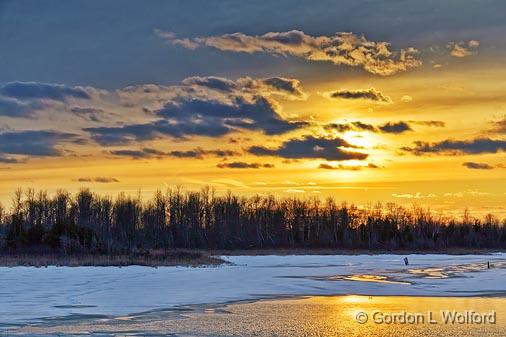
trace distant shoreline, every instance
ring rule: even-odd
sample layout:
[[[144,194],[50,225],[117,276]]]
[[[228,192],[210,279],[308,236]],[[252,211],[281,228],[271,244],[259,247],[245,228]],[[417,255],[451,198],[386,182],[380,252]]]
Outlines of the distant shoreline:
[[[162,253],[146,254],[87,254],[65,255],[54,253],[43,253],[39,254],[31,253],[0,253],[0,267],[15,267],[19,266],[36,267],[47,267],[51,266],[68,267],[78,267],[82,266],[97,267],[109,267],[144,266],[154,267],[171,266],[186,266],[190,267],[209,266],[219,265],[225,263],[223,260],[208,253],[200,251],[182,250],[173,250]]]
[[[455,249],[433,250],[380,250],[348,249],[277,249],[225,250],[173,250],[161,253],[143,254],[112,254],[108,255],[102,254],[63,255],[56,253],[0,253],[0,267],[47,267],[51,266],[68,267],[111,267],[144,266],[154,267],[175,266],[197,267],[206,266],[217,266],[227,263],[219,256],[260,256],[275,255],[279,256],[300,255],[383,255],[390,254],[394,255],[429,254],[468,255],[484,255],[506,251],[498,249],[475,249],[457,248]]]

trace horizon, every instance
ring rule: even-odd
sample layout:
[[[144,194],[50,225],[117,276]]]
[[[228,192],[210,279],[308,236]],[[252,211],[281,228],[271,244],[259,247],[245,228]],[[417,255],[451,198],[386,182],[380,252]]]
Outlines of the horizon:
[[[407,212],[422,211],[424,215],[428,215],[444,222],[452,221],[464,223],[470,221],[487,221],[491,220],[501,225],[506,224],[506,217],[500,213],[486,212],[476,212],[469,208],[457,209],[450,211],[443,209],[439,209],[414,201],[410,204],[402,203],[377,201],[358,204],[350,200],[343,200],[331,195],[324,197],[320,194],[291,194],[267,193],[245,194],[235,193],[230,189],[220,192],[216,189],[208,185],[197,189],[187,189],[183,186],[168,186],[164,189],[157,189],[153,191],[142,191],[141,189],[129,191],[120,191],[116,193],[100,193],[87,186],[83,186],[75,191],[64,189],[57,189],[51,193],[46,190],[31,188],[23,189],[19,188],[13,191],[10,197],[10,202],[6,203],[0,202],[0,224],[3,217],[11,215],[15,207],[17,192],[20,197],[20,206],[24,209],[30,208],[29,203],[39,201],[41,196],[46,197],[50,200],[55,200],[60,193],[68,194],[70,205],[78,202],[77,198],[81,192],[90,192],[95,200],[110,199],[113,204],[124,198],[132,200],[139,200],[141,209],[149,207],[149,202],[155,200],[158,194],[167,199],[171,194],[180,193],[184,196],[194,193],[203,194],[210,193],[210,197],[218,199],[230,195],[239,199],[252,200],[256,198],[268,198],[273,197],[276,202],[295,200],[308,203],[315,201],[319,203],[319,208],[323,209],[327,207],[327,202],[331,202],[338,208],[347,207],[364,214],[370,213],[378,210],[382,212],[381,216],[386,215],[391,211],[391,207],[400,207]]]
[[[117,196],[121,192],[134,195],[139,189],[146,200],[157,190],[181,185],[185,190],[199,190],[208,185],[221,194],[229,190],[236,195],[272,194],[278,197],[334,199],[360,205],[391,202],[408,207],[413,204],[458,217],[466,209],[479,218],[489,213],[506,218],[506,144],[505,23],[501,15],[504,3],[494,0],[478,4],[471,1],[370,3],[352,1],[308,3],[283,1],[272,3],[261,1],[239,4],[227,1],[211,4],[195,1],[155,2],[148,7],[139,2],[72,2],[2,1],[0,7],[0,37],[3,48],[0,63],[0,202],[7,207],[15,189],[35,186],[52,194],[61,188],[73,193],[86,186],[101,195]]]

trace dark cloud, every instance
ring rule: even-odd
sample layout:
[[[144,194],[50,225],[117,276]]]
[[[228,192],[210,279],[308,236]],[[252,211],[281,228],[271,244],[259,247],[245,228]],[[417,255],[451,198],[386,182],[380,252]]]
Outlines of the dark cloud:
[[[206,156],[212,156],[224,158],[231,156],[236,156],[241,154],[237,152],[230,150],[222,150],[220,149],[208,150],[198,147],[191,150],[177,150],[166,152],[151,148],[144,148],[140,150],[133,150],[127,149],[110,151],[109,153],[116,156],[121,156],[130,157],[134,159],[155,158],[159,159],[167,156],[179,158],[187,158],[202,159]]]
[[[4,85],[0,86],[0,95],[20,99],[48,99],[60,101],[64,101],[70,97],[84,99],[89,99],[90,95],[82,88],[78,87],[70,87],[62,85],[42,83],[32,82],[11,82]]]
[[[197,124],[202,123],[220,128],[230,129],[236,127],[252,130],[260,130],[269,135],[281,134],[298,128],[304,125],[303,123],[292,123],[285,120],[280,117],[277,112],[276,107],[272,101],[262,96],[255,96],[251,101],[239,96],[235,96],[228,102],[213,100],[188,97],[182,97],[166,104],[163,109],[157,111],[157,114],[162,117],[180,122]]]
[[[273,77],[272,78],[268,78],[262,80],[265,85],[269,86],[279,92],[284,92],[299,98],[303,98],[307,95],[302,91],[299,80],[280,77]]]
[[[166,153],[162,151],[156,149],[150,148],[144,148],[142,151],[148,155],[149,155],[157,157],[161,157],[165,155],[166,155]]]
[[[235,82],[231,80],[225,78],[209,76],[210,77],[202,77],[196,76],[194,77],[190,77],[183,80],[181,84],[188,85],[196,85],[210,88],[211,89],[223,91],[230,92],[238,88]]]
[[[55,147],[61,144],[69,142],[78,144],[82,142],[81,138],[74,134],[45,130],[34,131],[30,130],[26,130],[22,131],[13,131],[0,133],[0,154],[11,154],[35,156],[57,156],[62,153]]]
[[[495,153],[506,150],[506,140],[498,140],[487,138],[476,138],[478,139],[466,140],[454,140],[450,139],[439,142],[432,143],[421,141],[415,141],[413,147],[405,147],[401,148],[403,151],[410,152],[416,155],[425,155],[429,154],[442,155],[455,155],[472,154]]]
[[[327,131],[335,131],[341,133],[348,131],[360,131],[377,132],[398,134],[409,131],[413,131],[411,127],[408,123],[403,121],[395,122],[390,122],[377,126],[376,126],[358,121],[347,123],[333,123],[324,125],[323,128]]]
[[[403,133],[409,131],[413,131],[409,124],[401,121],[402,122],[394,122],[396,123],[389,122],[383,125],[379,126],[379,130],[380,130],[385,133],[389,133],[398,134]]]
[[[4,116],[16,118],[30,118],[34,116],[34,111],[39,108],[41,108],[40,104],[36,102],[29,102],[27,103],[14,98],[0,96],[0,116]]]
[[[368,89],[348,90],[346,89],[334,91],[327,93],[329,98],[338,99],[349,99],[354,100],[361,99],[384,103],[392,103],[390,97],[386,96],[379,91],[373,88]]]
[[[495,121],[491,122],[492,126],[492,127],[490,130],[490,132],[500,134],[506,134],[506,117],[505,115],[502,119]]]
[[[225,157],[241,155],[238,152],[230,150],[219,150],[221,149],[213,150],[205,150],[199,147],[192,150],[181,151],[179,150],[167,152],[169,156],[180,158],[190,158],[203,159],[204,157],[209,155],[219,157]]]
[[[370,163],[366,166],[353,166],[338,164],[340,165],[332,165],[325,163],[321,163],[318,168],[322,169],[331,170],[347,170],[356,171],[360,170],[364,168],[371,168],[375,169],[380,167],[372,163]]]
[[[168,136],[176,138],[184,138],[190,136],[200,136],[217,137],[225,135],[237,129],[241,129],[262,131],[266,134],[271,135],[281,134],[308,125],[303,122],[289,122],[280,117],[273,102],[262,96],[255,96],[251,101],[241,96],[233,96],[230,101],[223,101],[212,99],[196,98],[184,96],[168,102],[162,109],[155,111],[156,115],[162,118],[149,123],[127,125],[119,127],[99,127],[87,128],[83,130],[91,133],[91,138],[101,145],[120,145],[135,141],[142,141],[151,140]]]
[[[195,76],[184,79],[181,83],[184,89],[190,92],[198,87],[235,95],[249,93],[249,94],[266,96],[279,95],[289,99],[305,99],[307,96],[303,91],[299,80],[291,78],[277,77],[254,79],[250,77],[241,77],[234,81],[226,78],[210,76],[206,77]],[[151,91],[158,89],[146,87],[147,90]]]
[[[275,156],[292,159],[312,158],[325,159],[331,161],[339,161],[355,159],[362,160],[366,159],[368,155],[364,153],[350,151],[342,149],[342,147],[357,148],[343,139],[337,137],[332,139],[320,138],[316,138],[312,136],[308,136],[301,139],[293,139],[286,141],[277,149],[266,148],[261,146],[254,146],[248,149],[249,152],[255,155],[262,156]]]
[[[413,48],[403,49],[393,52],[389,50],[389,43],[371,41],[362,36],[346,32],[339,32],[329,36],[311,36],[301,31],[295,30],[284,32],[271,32],[261,35],[249,35],[242,33],[225,34],[220,36],[198,37],[192,39],[184,38],[179,40],[173,32],[166,32],[156,29],[154,33],[173,44],[192,50],[201,47],[211,47],[223,51],[249,53],[264,53],[285,56],[290,55],[310,61],[322,61],[331,62],[336,65],[345,65],[355,67],[360,67],[371,73],[381,75],[390,75],[416,67],[423,63],[416,58],[417,51]]]
[[[336,123],[326,124],[324,127],[325,130],[330,131],[335,131],[341,133],[348,131],[364,131],[377,132],[376,126],[358,121],[354,121],[356,122],[344,123],[340,123],[342,124]]]
[[[232,162],[228,163],[220,163],[216,165],[218,168],[222,168],[243,169],[250,169],[269,168],[274,168],[273,164],[266,163],[266,164],[257,163],[237,162]]]
[[[34,117],[34,113],[48,105],[47,100],[58,101],[65,101],[70,97],[82,99],[87,99],[91,98],[89,94],[85,89],[78,87],[70,87],[62,85],[32,82],[10,82],[0,86],[0,116],[5,116],[17,118],[30,118]]]
[[[0,164],[14,164],[23,162],[17,159],[12,157],[8,157],[1,155],[0,156]]]
[[[469,169],[488,170],[493,169],[494,167],[488,164],[484,163],[468,162],[466,162],[462,164],[462,165]]]
[[[76,106],[70,108],[70,112],[82,118],[95,122],[101,122],[102,120],[101,116],[104,112],[104,110],[98,108],[90,107],[82,107]]]
[[[375,129],[375,127],[373,125],[365,123],[358,121],[356,121],[351,123],[353,126],[355,128],[362,131],[374,131]]]
[[[181,120],[177,122],[171,122],[161,119],[149,123],[141,124],[134,124],[117,127],[98,127],[86,128],[83,130],[91,133],[91,138],[98,143],[106,146],[127,144],[133,141],[144,141],[162,138],[166,136],[177,138],[183,138],[196,135],[214,137],[224,135],[232,131],[230,127],[220,124],[220,120],[209,118],[198,122],[190,120]]]
[[[360,166],[354,166],[342,165],[338,165],[334,166],[329,164],[323,163],[321,164],[320,164],[318,168],[322,169],[331,170],[346,170],[357,171],[362,169],[362,167]]]
[[[445,127],[446,125],[446,123],[442,121],[417,121],[411,120],[413,121],[409,121],[409,123],[414,124],[426,126],[433,127]]]
[[[117,156],[129,157],[133,159],[156,158],[161,158],[167,155],[165,152],[150,148],[144,148],[140,150],[129,150],[131,149],[117,150],[112,151],[108,152],[112,155]]]
[[[115,178],[111,177],[86,177],[84,178],[80,178],[76,180],[79,182],[86,182],[105,183],[115,183],[119,182],[119,180]]]

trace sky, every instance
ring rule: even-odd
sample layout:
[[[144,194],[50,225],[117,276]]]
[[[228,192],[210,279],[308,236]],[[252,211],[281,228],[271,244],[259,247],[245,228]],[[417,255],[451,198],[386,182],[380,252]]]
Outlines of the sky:
[[[505,218],[506,184],[506,41],[505,2],[497,0],[471,1],[354,0],[346,1],[149,1],[56,1],[0,1],[0,201],[7,206],[15,188],[44,189],[51,193],[61,188],[74,192],[86,186],[98,193],[114,195],[122,191],[149,197],[156,191],[178,186],[193,191],[209,185],[221,194],[229,190],[240,195],[271,194],[282,197],[331,198],[367,207],[378,202],[426,206],[442,214],[461,215],[466,208],[476,214],[492,213]]]

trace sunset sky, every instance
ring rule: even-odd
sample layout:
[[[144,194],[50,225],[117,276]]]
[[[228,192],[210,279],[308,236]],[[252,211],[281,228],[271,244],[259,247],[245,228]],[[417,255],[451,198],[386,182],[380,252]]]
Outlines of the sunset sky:
[[[492,213],[506,217],[506,30],[504,1],[483,0],[417,1],[408,0],[286,1],[20,1],[0,1],[0,201],[7,206],[16,187],[74,191],[87,186],[96,192],[114,195],[121,191],[151,196],[155,190],[179,185],[190,191],[211,185],[219,194],[229,190],[240,195],[271,194],[282,196],[333,198],[364,206],[378,202],[427,205],[436,211],[461,215],[465,207],[475,214]]]

